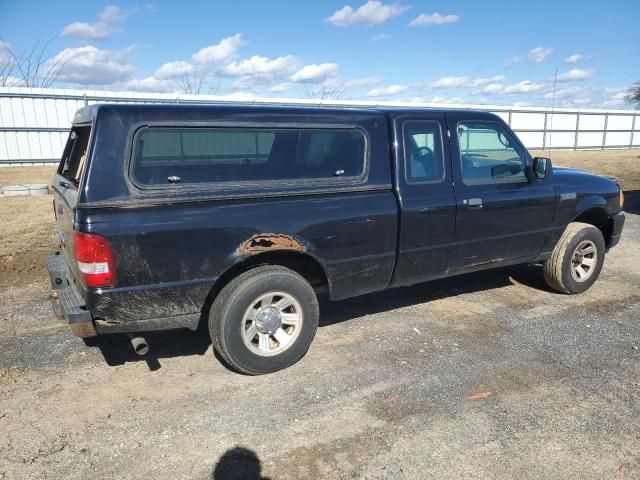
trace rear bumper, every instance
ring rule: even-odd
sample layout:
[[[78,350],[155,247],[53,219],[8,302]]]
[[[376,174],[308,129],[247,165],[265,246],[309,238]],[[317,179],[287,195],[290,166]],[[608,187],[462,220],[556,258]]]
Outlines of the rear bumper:
[[[46,258],[46,264],[53,290],[51,297],[53,309],[57,317],[65,320],[69,323],[74,334],[79,337],[84,338],[93,337],[97,335],[93,320],[91,313],[87,310],[83,299],[78,291],[76,286],[71,280],[71,276],[63,256],[60,251],[49,254]]]
[[[612,216],[613,225],[612,233],[608,243],[607,248],[611,248],[617,245],[620,239],[623,228],[625,221],[625,216],[623,211],[619,213]]]

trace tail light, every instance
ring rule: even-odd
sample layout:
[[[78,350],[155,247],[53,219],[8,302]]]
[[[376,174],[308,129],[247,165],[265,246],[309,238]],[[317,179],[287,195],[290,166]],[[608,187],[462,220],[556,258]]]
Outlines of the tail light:
[[[75,255],[80,273],[86,286],[91,287],[113,287],[116,283],[115,263],[111,247],[108,241],[103,237],[99,235],[79,232],[74,232]]]

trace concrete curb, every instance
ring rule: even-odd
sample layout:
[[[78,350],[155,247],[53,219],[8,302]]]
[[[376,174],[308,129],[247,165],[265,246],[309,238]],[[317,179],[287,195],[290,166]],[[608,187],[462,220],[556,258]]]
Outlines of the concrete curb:
[[[49,194],[49,186],[46,184],[20,184],[16,185],[11,185],[0,188],[0,198],[6,197],[25,196],[45,196]]]

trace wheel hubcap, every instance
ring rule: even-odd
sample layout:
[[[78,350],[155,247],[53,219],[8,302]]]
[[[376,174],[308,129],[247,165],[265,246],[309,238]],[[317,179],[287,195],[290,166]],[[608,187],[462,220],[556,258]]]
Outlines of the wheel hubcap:
[[[571,274],[573,279],[577,282],[585,282],[593,275],[597,262],[597,250],[595,244],[589,240],[584,240],[578,245],[574,251],[571,262]]]
[[[266,333],[273,334],[281,325],[281,317],[280,312],[276,309],[272,307],[267,307],[259,310],[259,311],[256,315],[256,325],[258,332],[262,333]]]
[[[303,319],[302,309],[296,298],[286,292],[269,292],[258,297],[249,305],[245,312],[242,323],[241,334],[245,345],[251,352],[261,356],[271,356],[279,354],[290,347],[296,340],[301,330]]]

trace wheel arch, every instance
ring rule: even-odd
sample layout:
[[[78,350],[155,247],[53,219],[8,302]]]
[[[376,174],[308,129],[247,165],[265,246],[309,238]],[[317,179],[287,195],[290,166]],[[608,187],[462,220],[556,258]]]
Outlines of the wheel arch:
[[[600,205],[591,205],[576,215],[570,222],[579,222],[592,225],[600,230],[605,240],[605,244],[608,246],[610,242],[613,230],[613,220],[604,207]]]
[[[218,294],[229,282],[242,273],[262,265],[276,265],[291,269],[307,280],[317,294],[331,290],[331,282],[324,266],[317,258],[306,252],[302,252],[289,249],[275,249],[258,253],[239,259],[219,276],[210,291],[203,307],[203,313],[207,313]]]

